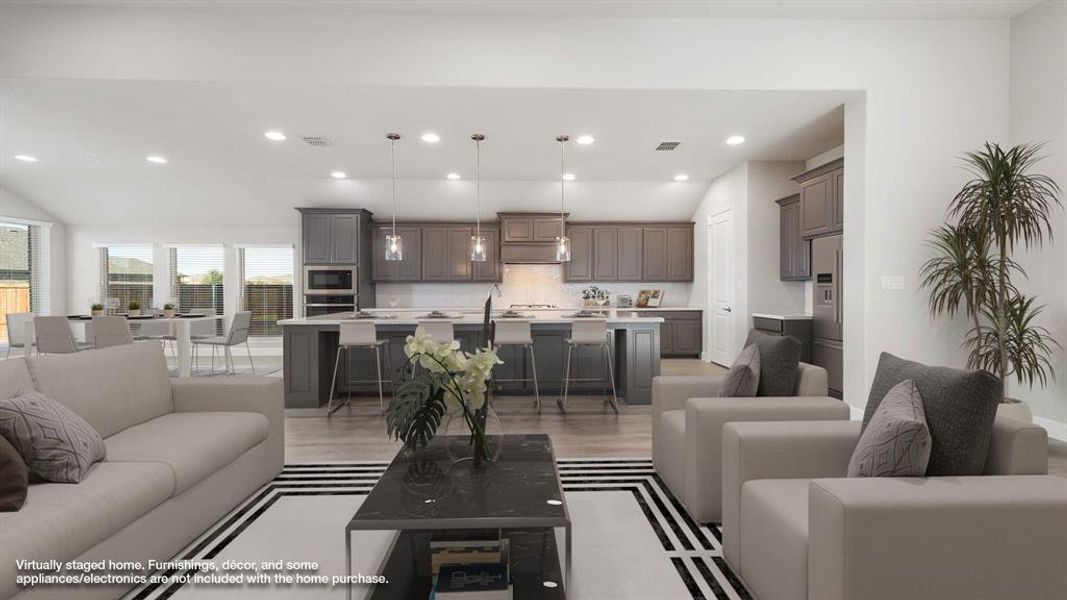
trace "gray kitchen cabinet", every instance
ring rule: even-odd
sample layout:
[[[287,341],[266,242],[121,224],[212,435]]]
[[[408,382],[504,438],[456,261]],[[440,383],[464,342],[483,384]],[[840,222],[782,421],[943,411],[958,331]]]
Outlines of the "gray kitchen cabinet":
[[[660,356],[665,357],[699,357],[702,351],[703,322],[701,311],[685,310],[676,311],[648,311],[643,314],[647,316],[662,317],[664,321],[660,328]]]
[[[618,229],[611,227],[595,227],[593,231],[593,280],[598,281],[612,281],[617,280],[618,274],[617,264],[618,256]]]
[[[358,217],[354,215],[330,215],[329,223],[330,263],[352,263],[356,262],[358,254],[357,242],[359,226]]]
[[[643,231],[642,266],[643,280],[648,281],[666,281],[668,277],[668,231],[666,227],[645,227]]]
[[[330,216],[325,214],[304,214],[303,219],[302,235],[303,245],[303,262],[308,263],[330,263]]]
[[[482,226],[481,233],[485,238],[486,254],[486,262],[472,262],[472,272],[471,277],[473,281],[488,282],[502,282],[502,266],[500,254],[500,232],[498,228]]]
[[[811,241],[800,236],[800,194],[794,195],[778,200],[780,215],[780,269],[779,276],[781,280],[807,280],[811,278],[810,256],[811,252]]]
[[[840,231],[843,227],[843,179],[844,175],[843,159],[839,159],[800,174],[793,178],[800,186],[799,213],[799,230],[802,238],[817,237]]]
[[[587,282],[593,280],[594,255],[593,236],[593,228],[589,226],[579,226],[567,225],[567,234],[571,242],[571,261],[565,265],[565,280],[571,282]]]
[[[667,281],[693,281],[693,228],[689,227],[672,227],[667,230]]]
[[[561,225],[560,215],[551,215],[543,213],[498,213],[501,222],[502,238],[503,242],[553,242],[560,235]]]
[[[472,274],[472,262],[470,258],[470,240],[472,233],[471,227],[448,227],[448,245],[449,279],[453,281],[470,281]]]
[[[833,198],[833,210],[831,224],[831,230],[835,232],[839,232],[843,230],[844,176],[844,168],[833,171],[831,175],[831,179],[832,183],[831,190]]]
[[[422,257],[422,281],[451,281],[451,268],[449,248],[449,228],[445,226],[423,226],[422,231],[423,252]]]
[[[392,234],[392,229],[390,225],[377,225],[374,230],[372,275],[375,281],[388,282],[409,282],[420,281],[422,276],[421,228],[409,226],[397,226],[396,231],[402,240],[402,261],[385,261],[386,237]]]
[[[801,361],[812,364],[812,350],[813,340],[811,319],[788,319],[771,316],[757,316],[753,315],[753,328],[760,331],[777,335],[796,337],[802,343]]]
[[[308,264],[353,264],[359,262],[359,242],[361,238],[361,226],[369,222],[370,213],[362,210],[322,209],[302,208],[302,243],[303,263]]]
[[[643,229],[638,226],[618,227],[617,256],[617,281],[640,281],[643,276],[642,262],[643,248]]]

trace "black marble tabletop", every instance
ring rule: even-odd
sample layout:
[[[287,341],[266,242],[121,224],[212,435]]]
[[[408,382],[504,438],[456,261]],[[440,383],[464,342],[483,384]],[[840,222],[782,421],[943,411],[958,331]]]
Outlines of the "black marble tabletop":
[[[502,435],[500,452],[495,460],[484,465],[473,465],[470,460],[454,463],[448,451],[448,439],[441,435],[417,453],[402,448],[347,526],[350,530],[541,527],[562,527],[570,524],[550,438],[544,434]]]

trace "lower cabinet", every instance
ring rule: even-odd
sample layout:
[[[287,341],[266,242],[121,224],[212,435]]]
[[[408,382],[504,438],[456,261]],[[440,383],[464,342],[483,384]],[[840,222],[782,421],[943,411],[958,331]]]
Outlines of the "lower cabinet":
[[[654,315],[662,318],[666,321],[661,325],[660,346],[660,357],[699,357],[702,351],[703,324],[702,311],[680,311],[656,311]]]

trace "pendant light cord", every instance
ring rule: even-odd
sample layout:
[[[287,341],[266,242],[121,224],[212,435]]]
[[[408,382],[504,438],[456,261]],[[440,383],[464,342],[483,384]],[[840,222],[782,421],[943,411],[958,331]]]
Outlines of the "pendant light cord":
[[[480,148],[481,140],[476,138],[476,211],[477,209],[476,218],[476,236],[480,237]]]
[[[565,156],[566,136],[560,136],[561,152],[561,174],[560,178],[561,188],[561,224],[560,235],[561,241],[565,236],[564,216],[565,206]]]
[[[396,183],[397,176],[396,159],[395,147],[397,139],[390,139],[391,146],[392,178],[392,235],[395,239],[396,233],[396,208],[397,204]]]

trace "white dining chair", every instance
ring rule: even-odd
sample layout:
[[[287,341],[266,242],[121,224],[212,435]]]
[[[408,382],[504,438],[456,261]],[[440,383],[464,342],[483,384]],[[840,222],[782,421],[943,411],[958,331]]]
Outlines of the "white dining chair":
[[[8,346],[5,358],[9,358],[11,353],[12,348],[25,349],[27,341],[26,338],[26,324],[33,320],[33,314],[28,313],[6,313],[6,321],[8,340]],[[34,343],[30,341],[31,347]]]
[[[601,348],[607,366],[612,392],[610,398],[606,395],[606,386],[604,390],[605,400],[618,415],[617,398],[611,350],[612,346],[610,340],[613,330],[607,328],[607,321],[603,319],[587,319],[583,318],[573,320],[571,336],[565,340],[568,345],[564,379],[564,386],[562,398],[556,400],[561,411],[566,412],[566,407],[569,389],[572,357],[576,349],[585,346],[592,346]],[[598,380],[596,379],[581,379],[585,380]]]
[[[125,316],[111,315],[98,315],[92,317],[92,344],[94,348],[99,349],[114,346],[129,344],[133,342],[128,322]]]
[[[177,354],[175,343],[177,339],[174,331],[174,327],[171,322],[152,319],[140,321],[136,323],[137,330],[134,340],[151,340],[160,342],[165,350],[169,344],[171,354],[176,360]]]
[[[382,371],[382,355],[384,351],[391,394],[395,392],[392,376],[392,369],[387,339],[377,339],[377,326],[372,322],[347,321],[340,323],[338,344],[329,397],[328,417],[345,405],[351,406],[352,385],[360,383],[377,383],[379,394],[380,410],[384,415],[384,395]],[[351,381],[351,353],[352,349],[372,349],[375,353],[377,372],[377,379],[368,381]],[[345,356],[345,379],[348,395],[345,401],[334,407],[334,395],[342,352]]]
[[[91,344],[78,342],[74,335],[67,317],[63,316],[38,316],[33,319],[37,350],[37,354],[68,354],[92,348]]]
[[[211,372],[215,373],[215,362],[218,349],[223,349],[227,373],[234,373],[234,368],[231,348],[241,344],[245,344],[252,373],[255,373],[254,364],[248,340],[248,335],[251,319],[251,311],[240,311],[235,313],[226,334],[222,336],[209,336],[192,338],[194,360],[194,368],[198,373],[198,346],[205,345],[212,347],[212,355]]]
[[[532,377],[511,379],[501,379],[493,378],[493,382],[518,381],[528,382],[532,381],[535,394],[535,408],[539,413],[541,409],[541,404],[539,392],[539,387],[530,319],[495,319],[495,343],[496,347],[509,346],[522,347],[529,356]]]

